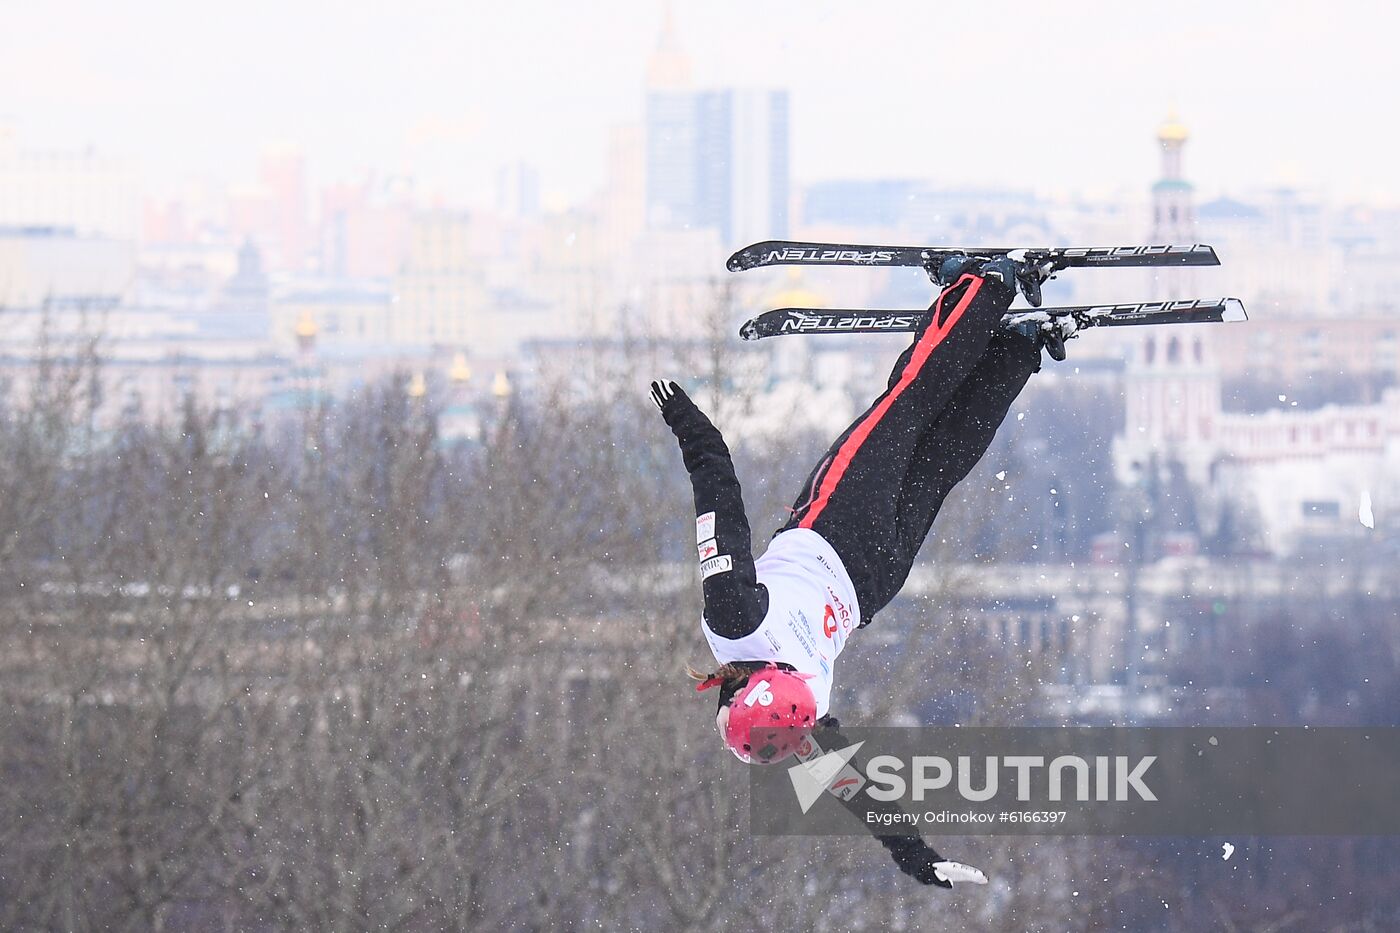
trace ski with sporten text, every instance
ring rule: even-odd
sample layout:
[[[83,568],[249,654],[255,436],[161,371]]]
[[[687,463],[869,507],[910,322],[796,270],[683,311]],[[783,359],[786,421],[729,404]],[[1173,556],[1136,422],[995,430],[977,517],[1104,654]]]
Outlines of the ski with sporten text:
[[[1234,298],[1192,299],[1040,308],[1012,311],[1003,317],[1004,325],[1012,325],[1030,320],[1047,321],[1055,317],[1072,316],[1080,327],[1242,322],[1248,319],[1242,302]],[[901,333],[919,332],[933,312],[929,310],[902,311],[898,310],[783,308],[765,312],[746,322],[739,330],[744,341],[786,335]]]
[[[727,261],[728,270],[735,272],[776,265],[897,267],[921,267],[934,272],[947,257],[960,256],[988,259],[1022,252],[1026,261],[1048,265],[1051,271],[1070,268],[1190,266],[1219,266],[1219,260],[1213,247],[1205,244],[1034,248],[975,248],[861,245],[779,240],[771,240],[752,244],[734,253]]]

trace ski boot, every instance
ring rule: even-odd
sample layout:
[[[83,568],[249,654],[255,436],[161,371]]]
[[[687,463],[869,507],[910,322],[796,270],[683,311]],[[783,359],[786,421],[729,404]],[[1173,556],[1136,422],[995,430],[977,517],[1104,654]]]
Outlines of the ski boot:
[[[1032,307],[1039,307],[1042,301],[1041,284],[1052,276],[1053,270],[1049,262],[1039,262],[1030,257],[1027,250],[1018,249],[996,258],[984,260],[965,254],[954,254],[945,258],[936,271],[931,271],[931,278],[938,284],[945,287],[955,282],[965,273],[972,272],[1000,281],[1014,289],[1018,289]]]
[[[1040,307],[1042,299],[1041,284],[1050,277],[1051,271],[1048,263],[1039,263],[1031,259],[1026,259],[1026,250],[1014,250],[1006,255],[984,263],[981,270],[984,277],[996,279],[1019,291],[1032,307]]]
[[[958,253],[946,257],[936,269],[929,269],[930,277],[937,285],[945,288],[954,283],[964,274],[970,272],[974,273],[978,271],[978,260],[966,254]]]
[[[1003,329],[1018,333],[1033,340],[1039,348],[1045,349],[1055,361],[1066,360],[1065,341],[1078,335],[1081,323],[1073,314],[1051,315],[1044,312],[1035,311],[1009,315],[1004,321]]]
[[[1037,257],[1025,249],[1015,249],[1007,253],[1005,257],[1012,265],[1012,274],[1021,293],[1032,307],[1040,307],[1042,302],[1041,285],[1051,278],[1055,270],[1052,263],[1042,257]]]

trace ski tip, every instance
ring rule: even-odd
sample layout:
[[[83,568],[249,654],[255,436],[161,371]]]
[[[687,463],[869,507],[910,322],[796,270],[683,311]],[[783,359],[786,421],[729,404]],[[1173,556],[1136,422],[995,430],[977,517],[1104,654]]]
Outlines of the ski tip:
[[[769,246],[774,241],[761,241],[742,248],[731,255],[726,262],[727,269],[732,272],[744,271],[753,268],[761,263],[759,259],[765,247]]]
[[[1233,298],[1228,298],[1224,300],[1225,308],[1221,318],[1222,322],[1240,322],[1247,321],[1248,317],[1243,304],[1241,300]]]
[[[1217,266],[1221,265],[1220,259],[1214,246],[1207,244],[1194,244],[1189,253],[1183,253],[1180,260],[1184,265],[1203,266]]]
[[[757,319],[751,319],[742,324],[739,330],[739,336],[742,340],[749,341],[759,340],[761,336],[758,327]]]

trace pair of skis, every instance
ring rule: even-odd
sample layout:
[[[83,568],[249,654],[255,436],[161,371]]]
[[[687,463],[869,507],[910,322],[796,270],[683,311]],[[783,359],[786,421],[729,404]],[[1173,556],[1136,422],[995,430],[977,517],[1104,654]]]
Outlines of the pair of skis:
[[[776,265],[920,267],[932,277],[945,260],[956,255],[989,260],[1013,252],[1010,248],[976,249],[812,243],[795,241],[764,241],[744,248],[731,256],[727,264],[731,272]],[[1009,312],[1008,323],[1072,315],[1080,327],[1247,321],[1242,301],[1230,298],[1055,307]],[[913,333],[921,329],[932,312],[852,309],[779,308],[761,314],[742,325],[740,335],[745,341],[790,334]],[[1054,273],[1066,268],[1219,266],[1219,260],[1211,245],[1193,244],[1103,247],[1076,247],[1021,250],[1022,258]]]

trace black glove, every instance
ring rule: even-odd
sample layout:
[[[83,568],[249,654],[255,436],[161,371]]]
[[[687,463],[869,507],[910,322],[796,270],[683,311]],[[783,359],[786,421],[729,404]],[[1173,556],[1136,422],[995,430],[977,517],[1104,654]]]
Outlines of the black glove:
[[[944,861],[940,855],[920,838],[912,836],[879,836],[880,841],[890,852],[895,862],[903,872],[925,885],[934,885],[945,888],[952,888],[952,882],[936,873],[936,866]]]
[[[888,850],[901,870],[925,885],[934,885],[945,888],[952,888],[955,883],[984,885],[988,883],[985,874],[979,870],[963,863],[945,860],[919,837],[886,835],[877,837]]]
[[[672,424],[673,415],[685,404],[689,402],[687,394],[673,381],[668,380],[664,381],[655,380],[651,382],[650,397],[657,406],[667,424]]]

